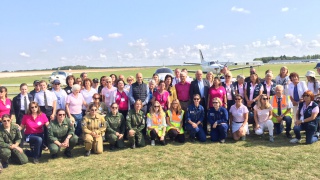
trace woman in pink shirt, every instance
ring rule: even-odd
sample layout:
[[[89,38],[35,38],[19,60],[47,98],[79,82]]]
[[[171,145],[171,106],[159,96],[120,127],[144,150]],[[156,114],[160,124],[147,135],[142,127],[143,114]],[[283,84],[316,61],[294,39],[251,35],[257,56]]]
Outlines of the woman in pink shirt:
[[[7,98],[7,88],[3,86],[1,86],[0,89],[0,117],[2,117],[2,115],[6,114],[10,114],[12,120],[12,118],[13,111],[11,99]]]
[[[74,120],[75,126],[76,126],[75,133],[78,137],[81,137],[82,129],[81,124],[83,116],[82,115],[82,105],[87,106],[87,104],[83,96],[80,92],[81,86],[78,84],[76,84],[72,86],[72,92],[71,94],[67,96],[66,103],[66,112],[71,120]]]
[[[112,103],[113,103],[115,98],[114,97],[116,93],[117,88],[113,86],[111,77],[106,77],[106,83],[107,83],[106,87],[103,88],[101,92],[102,96],[102,101],[105,102],[105,103],[108,108],[110,113],[110,107]]]
[[[118,111],[126,118],[129,108],[129,101],[128,94],[129,92],[124,89],[124,82],[123,80],[119,80],[117,83],[117,85],[118,89],[117,89],[114,101],[119,107]]]
[[[273,133],[273,129],[274,125],[272,120],[272,113],[273,107],[270,105],[268,97],[266,94],[263,94],[259,96],[257,104],[254,107],[254,111],[255,129],[254,127],[256,135],[261,135],[264,133],[264,129],[266,129],[267,128],[269,132],[269,140],[270,142],[274,142]]]
[[[152,102],[158,101],[162,107],[163,110],[165,111],[169,109],[171,104],[170,95],[168,91],[166,90],[165,89],[166,86],[164,81],[162,80],[161,80],[158,85],[158,89],[155,91],[153,93],[151,102],[154,103]]]
[[[227,103],[226,105],[227,100],[226,96],[226,92],[225,88],[221,85],[221,82],[219,77],[215,77],[214,80],[213,84],[210,88],[208,94],[208,100],[207,109],[211,109],[209,108],[213,107],[213,103],[212,102],[213,98],[217,97],[218,98],[222,101],[222,107],[223,105],[226,109],[227,107]]]
[[[249,112],[247,107],[243,105],[242,100],[243,102],[243,99],[241,95],[237,94],[235,97],[235,104],[231,106],[230,110],[229,111],[231,115],[230,116],[229,115],[232,128],[232,133],[234,141],[235,140],[239,140],[240,138],[243,140],[245,140],[247,131],[248,131],[248,112]]]
[[[33,158],[33,163],[37,164],[38,163],[42,153],[43,139],[44,137],[43,126],[47,126],[47,128],[49,124],[48,119],[45,114],[41,112],[37,102],[30,102],[27,114],[23,116],[22,121],[20,127],[23,131],[25,128],[24,135],[25,133],[26,142],[29,142],[32,151],[28,150],[26,151],[26,155]]]

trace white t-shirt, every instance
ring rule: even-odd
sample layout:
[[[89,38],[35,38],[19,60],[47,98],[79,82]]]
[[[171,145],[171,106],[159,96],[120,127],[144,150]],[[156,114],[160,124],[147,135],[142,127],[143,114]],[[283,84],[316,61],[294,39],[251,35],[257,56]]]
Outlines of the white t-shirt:
[[[319,90],[319,84],[320,83],[316,82],[316,86],[315,87],[317,88],[314,88],[314,83],[312,82],[308,82],[307,85],[308,90],[312,91],[314,95],[318,94]]]
[[[90,104],[93,100],[92,95],[93,97],[93,94],[97,93],[96,89],[92,88],[89,90],[89,91],[85,89],[82,89],[80,92],[82,95],[87,104]],[[83,105],[82,109],[86,109],[87,108]]]

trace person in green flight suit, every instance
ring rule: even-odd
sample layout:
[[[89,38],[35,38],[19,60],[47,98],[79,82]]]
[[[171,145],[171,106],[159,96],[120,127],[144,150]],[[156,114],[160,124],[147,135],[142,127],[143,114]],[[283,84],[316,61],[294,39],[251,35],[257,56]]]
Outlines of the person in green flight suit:
[[[125,120],[122,114],[118,112],[118,104],[116,103],[112,103],[110,107],[111,107],[111,113],[110,113],[106,116],[105,117],[107,129],[106,133],[106,137],[108,141],[110,144],[110,150],[113,150],[115,147],[122,148],[124,147],[124,140],[125,124]]]
[[[66,148],[64,152],[65,156],[70,158],[73,157],[71,151],[74,147],[78,141],[78,137],[74,134],[75,132],[74,125],[75,124],[71,123],[70,119],[66,117],[66,113],[64,109],[60,109],[56,111],[56,118],[50,122],[48,128],[49,148],[52,159],[57,158],[60,148]]]
[[[133,150],[136,146],[137,145],[139,147],[144,147],[145,145],[145,140],[142,131],[145,127],[145,117],[143,111],[141,110],[142,106],[142,101],[139,99],[135,101],[134,105],[134,109],[131,109],[128,113],[126,119],[126,123],[128,131],[128,139],[131,147]]]
[[[19,127],[11,123],[10,115],[5,113],[2,117],[2,123],[0,126],[0,157],[3,168],[7,168],[9,163],[9,159],[11,158],[11,160],[15,161],[19,164],[25,164],[28,162],[28,158],[25,154],[22,148],[19,147],[22,138],[21,133]]]

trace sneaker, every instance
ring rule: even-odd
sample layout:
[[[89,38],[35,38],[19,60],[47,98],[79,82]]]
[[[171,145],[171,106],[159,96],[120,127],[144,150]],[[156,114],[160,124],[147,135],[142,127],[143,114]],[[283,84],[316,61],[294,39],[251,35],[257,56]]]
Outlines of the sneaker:
[[[58,154],[52,154],[51,157],[53,159],[57,158],[58,156]]]
[[[90,150],[85,152],[85,156],[90,156],[91,152]]]
[[[151,146],[155,146],[155,140],[151,140]]]
[[[290,133],[286,133],[286,137],[290,139],[292,139],[292,135]]]
[[[295,139],[291,139],[290,142],[291,143],[296,143],[300,142],[300,139],[294,138]]]
[[[320,135],[320,132],[316,132],[315,135],[318,139]]]
[[[245,141],[246,140],[246,136],[244,136],[240,138],[242,139],[240,140]]]
[[[70,150],[65,150],[64,153],[65,156],[69,158],[72,158],[73,156]]]
[[[39,159],[38,158],[34,158],[33,161],[34,164],[38,164],[39,163]]]
[[[112,150],[116,149],[115,148],[115,146],[110,144],[110,145],[109,149]]]
[[[220,143],[225,143],[225,139],[221,139],[223,140],[220,140]]]
[[[269,140],[270,142],[274,142],[274,137],[273,136],[269,136]]]

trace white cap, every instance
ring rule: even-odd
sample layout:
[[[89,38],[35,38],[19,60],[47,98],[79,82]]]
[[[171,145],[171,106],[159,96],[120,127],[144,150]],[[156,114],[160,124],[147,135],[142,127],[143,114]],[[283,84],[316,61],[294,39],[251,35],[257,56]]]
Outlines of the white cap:
[[[315,72],[313,71],[309,71],[311,70],[307,71],[307,72],[305,76],[315,77]]]

